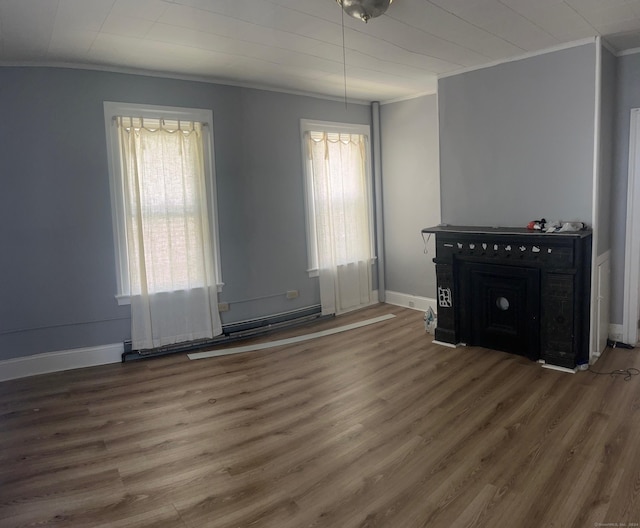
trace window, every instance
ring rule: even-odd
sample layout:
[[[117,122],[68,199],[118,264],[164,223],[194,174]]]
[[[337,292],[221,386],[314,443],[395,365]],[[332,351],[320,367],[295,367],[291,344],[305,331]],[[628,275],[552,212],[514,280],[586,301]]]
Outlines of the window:
[[[139,295],[143,289],[150,294],[201,288],[213,280],[219,290],[222,286],[218,243],[213,154],[212,111],[201,110],[104,102],[110,169],[115,246],[117,258],[117,296],[119,304],[128,304],[132,295]],[[205,258],[193,258],[198,252]]]
[[[369,139],[369,127],[365,125],[356,125],[306,120],[302,119],[301,125],[305,179],[306,210],[309,272],[310,276],[317,276],[319,263],[318,248],[318,202],[336,199],[342,200],[339,209],[333,208],[342,219],[355,219],[348,224],[350,232],[344,231],[339,235],[345,241],[347,236],[352,244],[355,240],[360,257],[375,259],[373,228],[372,188]],[[339,194],[324,193],[320,194],[314,190],[314,184],[318,184],[318,177],[332,177]],[[352,145],[350,149],[332,149],[334,154],[333,159],[329,161],[329,147],[340,143]],[[344,248],[343,256],[338,259],[347,262],[350,258],[346,252],[355,248]]]
[[[371,265],[374,260],[374,249],[369,131],[368,126],[331,123],[302,120],[301,125],[305,170],[306,203],[309,274],[320,278],[320,293],[323,313],[339,313],[370,304],[372,297]]]

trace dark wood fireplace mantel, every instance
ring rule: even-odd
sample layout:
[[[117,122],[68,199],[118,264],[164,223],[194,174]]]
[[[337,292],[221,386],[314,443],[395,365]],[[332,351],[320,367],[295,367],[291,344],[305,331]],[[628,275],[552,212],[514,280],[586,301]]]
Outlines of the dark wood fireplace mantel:
[[[435,338],[442,343],[476,345],[519,354],[553,365],[569,368],[588,362],[589,350],[591,231],[548,233],[519,228],[464,226],[443,226],[422,229],[423,233],[436,235],[436,258],[438,321]]]

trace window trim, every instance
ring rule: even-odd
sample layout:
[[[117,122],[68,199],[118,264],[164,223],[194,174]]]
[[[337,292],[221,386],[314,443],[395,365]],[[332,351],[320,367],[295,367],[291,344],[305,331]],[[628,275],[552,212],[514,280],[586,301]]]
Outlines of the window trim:
[[[369,210],[369,229],[371,248],[372,264],[376,261],[374,220],[375,206],[374,207],[371,135],[370,126],[365,124],[333,122],[308,119],[302,118],[300,122],[300,135],[302,146],[302,156],[305,203],[305,220],[307,240],[307,259],[308,267],[307,272],[309,277],[319,277],[314,205],[310,166],[309,154],[305,137],[305,132],[318,131],[330,133],[359,134],[366,136],[366,144],[365,169],[367,173],[367,190]]]
[[[211,241],[213,252],[213,264],[218,293],[223,289],[219,239],[217,195],[215,164],[213,113],[210,109],[200,109],[117,102],[104,101],[104,114],[112,213],[117,288],[116,299],[119,305],[130,305],[130,293],[124,203],[124,192],[122,186],[122,165],[115,117],[122,116],[175,120],[195,121],[203,123],[203,150],[205,165]]]

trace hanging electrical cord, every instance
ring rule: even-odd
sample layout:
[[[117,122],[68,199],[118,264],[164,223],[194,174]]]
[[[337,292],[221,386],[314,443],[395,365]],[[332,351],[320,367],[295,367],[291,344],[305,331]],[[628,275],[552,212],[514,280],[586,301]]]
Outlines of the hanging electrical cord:
[[[342,40],[343,62],[343,68],[344,90],[344,97],[345,109],[347,109],[347,81],[346,58],[345,32],[344,14],[345,14],[344,10],[345,9],[341,8],[341,18]]]
[[[426,255],[430,254],[428,252],[428,244],[430,241],[432,233],[429,233],[427,237],[428,238],[425,238],[425,234],[423,231],[422,235],[424,246],[424,254]]]
[[[640,375],[640,370],[636,368],[632,367],[624,369],[616,369],[611,371],[603,372],[595,371],[590,366],[587,370],[597,375],[608,375],[612,377],[619,376],[624,376],[623,380],[628,381],[635,376]],[[619,348],[630,349],[634,349],[634,347],[630,345],[620,342],[607,339],[607,347],[613,349]]]
[[[607,339],[607,346],[614,349],[616,348],[633,349],[634,349],[634,346],[624,343],[620,341],[616,341],[609,339]]]

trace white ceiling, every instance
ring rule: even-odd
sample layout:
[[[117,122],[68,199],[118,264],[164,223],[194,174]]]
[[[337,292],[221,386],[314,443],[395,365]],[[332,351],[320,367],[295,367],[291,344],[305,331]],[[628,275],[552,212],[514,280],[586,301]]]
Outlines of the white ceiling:
[[[345,85],[342,39],[342,12],[335,0],[0,0],[0,64],[51,64],[149,72],[288,91],[344,97]],[[385,15],[366,23],[345,16],[346,85],[349,99],[389,101],[435,91],[437,75],[499,61],[601,34],[616,51],[640,47],[640,0],[395,0]]]

